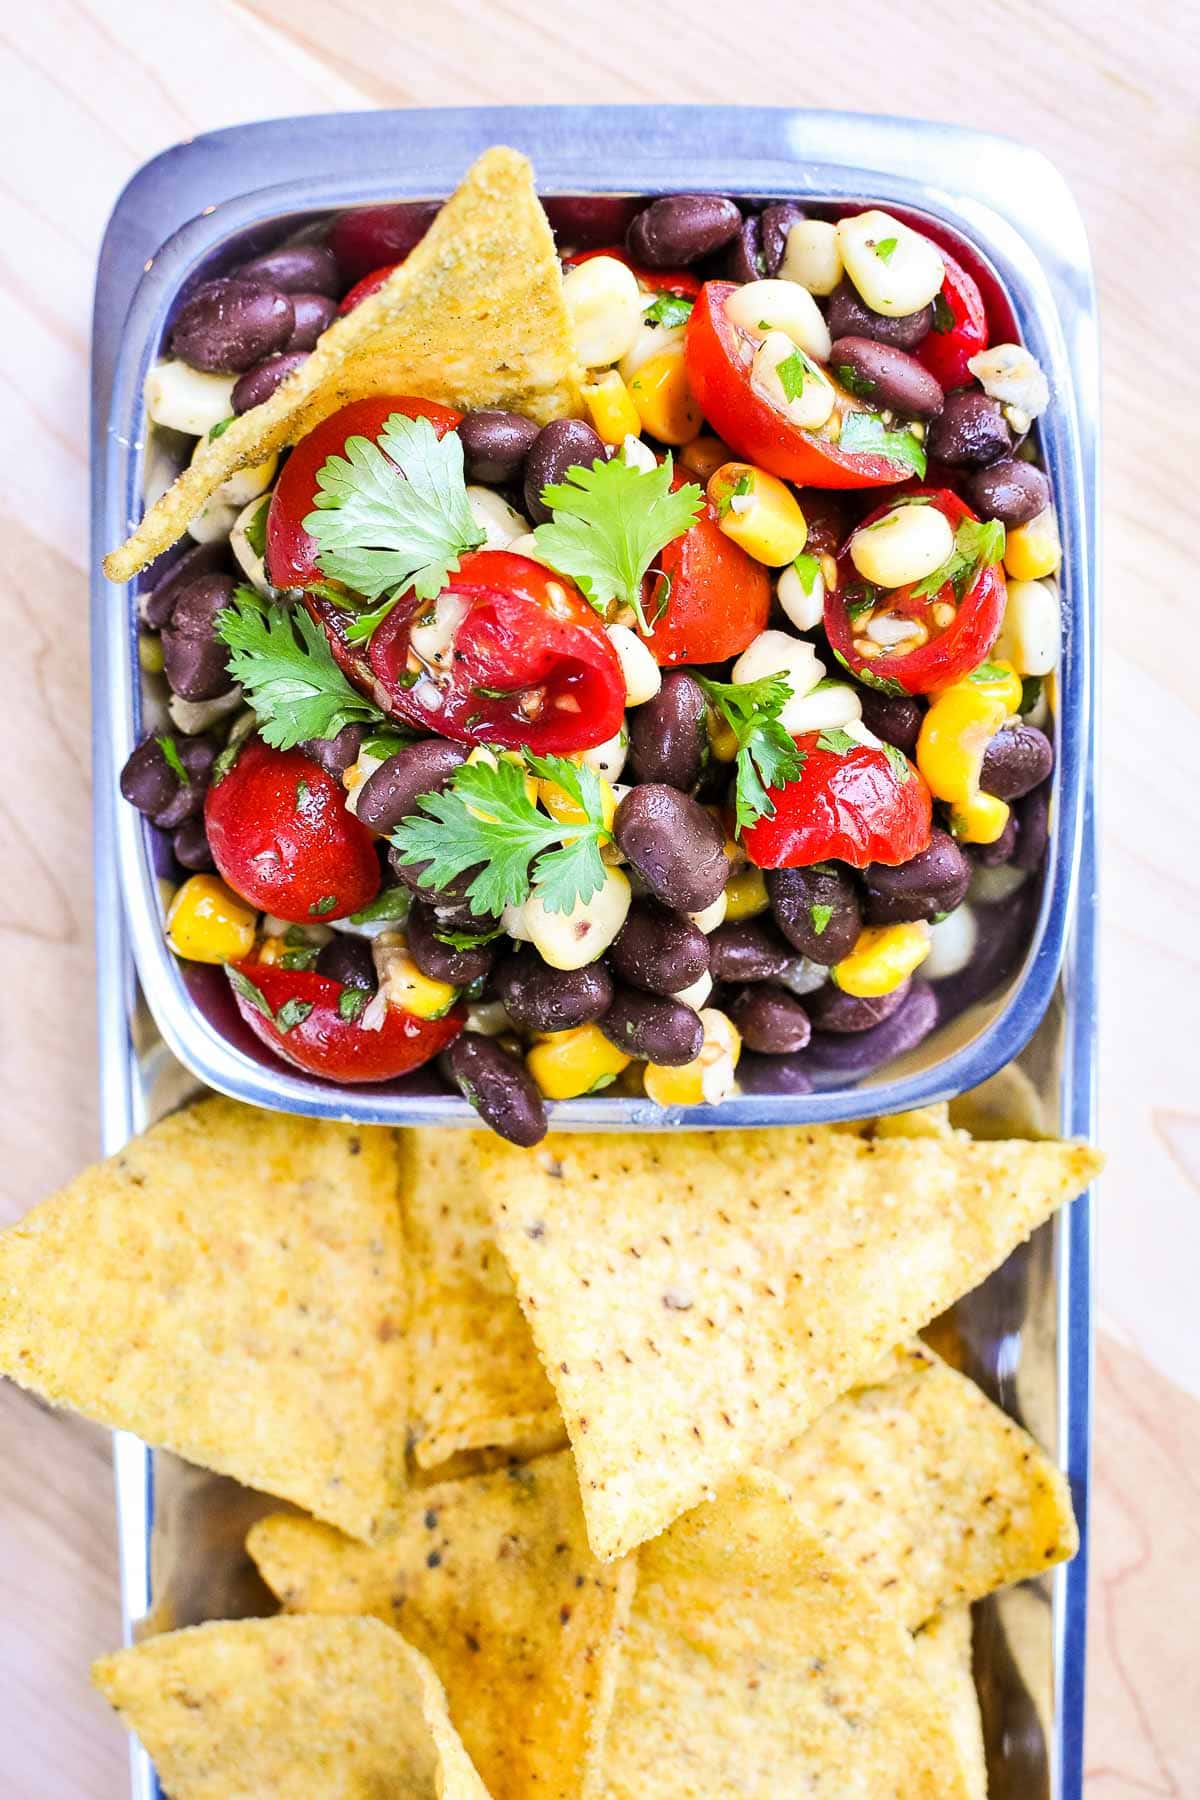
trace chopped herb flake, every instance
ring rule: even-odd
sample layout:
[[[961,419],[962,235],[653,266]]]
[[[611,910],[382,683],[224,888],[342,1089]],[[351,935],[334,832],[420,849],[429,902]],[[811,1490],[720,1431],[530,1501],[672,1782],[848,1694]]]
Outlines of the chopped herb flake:
[[[348,1023],[354,1023],[364,1010],[368,1000],[368,995],[365,989],[357,987],[345,987],[338,1000],[338,1013],[342,1020]]]
[[[293,997],[287,1000],[278,1011],[275,1021],[277,1029],[284,1034],[304,1022],[314,1010],[314,1003]]]

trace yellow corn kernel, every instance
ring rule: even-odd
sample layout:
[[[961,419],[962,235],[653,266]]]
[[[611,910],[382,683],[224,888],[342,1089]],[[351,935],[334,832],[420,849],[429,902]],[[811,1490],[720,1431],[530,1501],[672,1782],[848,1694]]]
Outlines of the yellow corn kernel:
[[[287,949],[285,938],[275,935],[264,935],[258,941],[254,951],[254,962],[260,966],[275,966],[279,964]]]
[[[547,779],[539,779],[536,784],[536,796],[547,813],[561,823],[588,823],[588,815],[573,797],[558,783]],[[611,829],[617,805],[616,797],[611,784],[605,777],[599,776],[602,821],[606,831]]]
[[[748,867],[729,880],[725,889],[727,904],[726,919],[732,921],[753,917],[765,912],[769,906],[769,900],[762,871],[754,867]]]
[[[1019,712],[1022,694],[1022,680],[1011,662],[1003,659],[989,659],[980,665],[965,678],[972,687],[1003,704],[1008,715]]]
[[[193,874],[182,883],[170,906],[166,920],[167,939],[174,952],[187,960],[213,964],[236,962],[249,956],[254,946],[257,922],[257,911],[237,895],[215,874]]]
[[[610,369],[595,381],[584,384],[581,391],[596,432],[606,444],[621,445],[627,435],[638,436],[640,432],[640,417],[624,381],[617,369]]]
[[[1054,514],[1048,509],[1025,524],[1012,528],[1007,532],[1004,559],[1005,570],[1014,580],[1029,581],[1042,579],[1056,573],[1061,563],[1062,552]]]
[[[690,1064],[670,1068],[652,1064],[646,1064],[643,1076],[645,1092],[659,1106],[718,1104],[732,1093],[741,1047],[741,1036],[727,1015],[716,1009],[704,1008],[699,1013],[704,1033],[702,1046],[698,1056]]]
[[[893,992],[916,969],[929,953],[931,941],[929,925],[923,920],[908,923],[863,928],[852,951],[832,968],[832,978],[840,989],[856,997],[880,997]]]
[[[713,711],[709,711],[706,717],[706,723],[710,752],[717,761],[725,763],[733,763],[738,753],[738,737],[723,716]]]
[[[684,445],[680,450],[676,460],[680,468],[698,477],[705,483],[722,464],[730,459],[730,450],[718,437],[708,434],[702,434]]]
[[[788,487],[780,479],[748,463],[730,462],[723,465],[708,479],[707,498],[717,507],[720,529],[755,559],[769,567],[783,567],[803,551],[807,537],[807,525],[802,510]]]
[[[995,842],[1003,832],[1009,816],[1008,804],[980,790],[983,758],[989,742],[1009,714],[1005,702],[968,679],[943,689],[935,696],[923,720],[917,744],[917,764],[933,795],[951,805],[951,829],[964,842],[985,844]]]
[[[419,1018],[432,1020],[442,1017],[457,1000],[459,990],[452,985],[429,977],[420,970],[397,934],[388,934],[377,941],[376,948],[381,990],[386,992],[388,1004]]]
[[[688,384],[683,345],[679,343],[662,350],[642,363],[630,382],[628,391],[639,417],[641,429],[660,442],[671,445],[682,445],[695,437],[702,423],[702,415]]]
[[[586,1024],[576,1028],[544,1036],[526,1056],[526,1065],[539,1090],[547,1099],[556,1100],[575,1098],[609,1085],[634,1060],[607,1039],[596,1024]]]

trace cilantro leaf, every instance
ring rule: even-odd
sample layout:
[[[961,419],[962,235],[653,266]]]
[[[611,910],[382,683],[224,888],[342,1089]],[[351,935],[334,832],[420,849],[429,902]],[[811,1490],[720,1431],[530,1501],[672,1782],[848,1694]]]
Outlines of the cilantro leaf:
[[[338,999],[338,1012],[341,1019],[348,1023],[354,1023],[364,1010],[368,1001],[368,993],[361,987],[345,987]]]
[[[240,970],[232,964],[224,964],[225,972],[230,983],[236,994],[244,1000],[273,1026],[275,1025],[275,1015],[261,990]]]
[[[898,245],[898,238],[893,236],[878,241],[873,245],[874,253],[885,263],[889,262]]]
[[[846,413],[837,447],[846,453],[878,455],[907,468],[923,479],[927,467],[926,452],[916,438],[906,430],[889,430],[877,415],[862,410]]]
[[[812,595],[815,583],[821,574],[821,567],[817,557],[806,552],[802,552],[793,559],[793,567],[800,581],[803,592],[807,597]]]
[[[271,494],[265,494],[244,527],[244,534],[251,551],[261,560],[265,559],[267,522],[271,500]]]
[[[857,741],[841,728],[827,728],[818,735],[817,748],[838,755],[845,755],[860,747]]]
[[[278,1030],[284,1034],[305,1021],[314,1009],[314,1003],[293,997],[284,1002],[276,1015],[275,1023]]]
[[[859,667],[853,667],[844,654],[831,644],[830,646],[836,659],[859,683],[879,693],[891,696],[902,696],[907,692],[901,683],[893,678],[878,675],[866,663]]]
[[[909,780],[913,772],[910,763],[899,747],[885,740],[882,745],[883,752],[898,782],[902,785]]]
[[[775,808],[767,789],[783,787],[800,776],[806,758],[778,718],[794,692],[784,675],[773,675],[745,684],[724,683],[696,675],[696,680],[737,739],[736,822],[739,832],[752,826],[759,818],[774,816]]]
[[[862,399],[867,399],[874,390],[877,384],[874,380],[864,375],[849,364],[839,363],[834,371],[841,385],[849,392]]]
[[[435,930],[434,934],[438,941],[457,951],[466,951],[482,947],[495,941],[502,933],[502,928],[473,932],[445,928]]]
[[[216,423],[209,430],[207,434],[208,441],[214,441],[224,434],[234,422],[234,415],[229,415]]]
[[[811,373],[811,366],[801,351],[797,348],[777,364],[775,370],[786,398],[790,403],[800,398]]]
[[[383,888],[367,906],[350,915],[350,923],[357,925],[380,922],[402,922],[407,919],[411,905],[411,897],[407,889],[398,885]]]
[[[301,523],[318,544],[317,563],[325,575],[374,600],[412,588],[420,599],[431,599],[441,591],[461,554],[482,545],[485,535],[473,518],[466,491],[462,443],[453,430],[439,440],[429,420],[395,413],[385,423],[376,442],[358,435],[347,439],[343,455],[329,457],[318,472],[314,510]]]
[[[173,736],[167,733],[156,736],[155,740],[172,772],[182,786],[187,787],[190,779],[180,756]]]
[[[288,749],[311,738],[330,739],[351,722],[384,722],[385,715],[350,684],[335,663],[324,632],[301,606],[291,609],[272,606],[253,589],[243,584],[236,589],[231,604],[217,615],[216,631],[232,652],[227,670],[243,687],[265,742],[276,749]]]
[[[954,329],[956,321],[954,313],[946,297],[943,289],[934,298],[933,330],[943,335]]]
[[[827,904],[813,903],[808,907],[815,935],[822,936],[834,915],[834,907]]]
[[[669,329],[686,324],[693,310],[693,302],[686,298],[661,291],[644,309],[644,319],[649,323]]]
[[[1003,559],[1006,541],[1005,527],[998,520],[976,521],[965,519],[958,526],[951,555],[923,581],[912,589],[913,598],[934,598],[948,582],[953,585],[959,600],[970,590],[981,570]]]
[[[603,615],[614,603],[632,608],[643,631],[650,630],[642,610],[642,581],[659,551],[693,525],[704,503],[701,487],[689,482],[672,493],[673,462],[669,453],[652,472],[629,466],[621,453],[610,461],[569,468],[564,481],[544,487],[541,500],[553,510],[552,521],[538,526],[534,534],[538,555],[549,565],[576,582],[594,608]]]

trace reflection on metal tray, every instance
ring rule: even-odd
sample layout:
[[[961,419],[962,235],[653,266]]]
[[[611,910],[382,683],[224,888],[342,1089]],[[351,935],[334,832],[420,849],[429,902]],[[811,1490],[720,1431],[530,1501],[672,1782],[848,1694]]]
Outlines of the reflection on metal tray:
[[[348,115],[239,128],[193,141],[147,165],[122,196],[104,244],[97,287],[93,367],[94,565],[116,534],[131,496],[112,493],[107,425],[127,311],[147,261],[201,210],[226,209],[230,230],[293,211],[445,189],[487,143],[512,142],[532,154],[545,186],[563,191],[715,187],[755,193],[890,196],[954,221],[1009,265],[1047,269],[1064,333],[1056,365],[1074,377],[1077,411],[1051,463],[1074,469],[1077,510],[1070,542],[1075,627],[1066,752],[1076,796],[1094,792],[1091,673],[1082,618],[1090,606],[1095,514],[1095,321],[1087,258],[1077,214],[1058,176],[1035,154],[982,134],[869,117],[744,109],[552,109]],[[976,1674],[983,1704],[994,1800],[1077,1800],[1081,1793],[1090,1375],[1090,1204],[1085,1196],[938,1324],[937,1345],[1059,1456],[1071,1477],[1084,1545],[1075,1563],[976,1608]],[[94,598],[95,799],[103,1134],[107,1151],[181,1101],[196,1084],[165,1047],[141,996],[117,876],[117,855],[137,854],[131,813],[116,804],[116,777],[134,704],[128,622],[113,630],[114,595],[97,576]],[[115,1452],[126,1631],[132,1637],[209,1617],[255,1614],[268,1602],[244,1553],[244,1529],[269,1501],[119,1435]],[[953,1103],[956,1119],[980,1133],[1091,1132],[1093,1099],[1095,841],[1091,806],[1079,806],[1076,866],[1065,869],[1054,900],[1067,957],[1056,986],[1054,947],[1044,939],[1014,1044],[1022,1043],[1050,998],[1044,1019],[1016,1061]],[[945,1064],[947,1093],[978,1072],[970,1018],[958,1025],[966,1050]],[[828,1117],[904,1103],[893,1083],[821,1110]],[[147,1757],[133,1746],[134,1800],[149,1800],[159,1792]],[[288,187],[243,197],[244,169],[273,169]],[[265,1102],[313,1111],[310,1095],[283,1093],[275,1082]],[[770,1123],[771,1111],[759,1106],[743,1123]],[[456,1103],[439,1098],[424,1115],[435,1118]],[[1066,932],[1071,887],[1081,901]]]

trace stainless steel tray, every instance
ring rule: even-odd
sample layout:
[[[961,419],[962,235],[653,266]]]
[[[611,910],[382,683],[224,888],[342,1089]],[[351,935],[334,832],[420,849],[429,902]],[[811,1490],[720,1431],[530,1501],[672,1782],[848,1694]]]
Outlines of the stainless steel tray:
[[[93,560],[96,569],[133,505],[138,446],[113,446],[110,419],[133,416],[122,388],[139,379],[153,342],[127,330],[127,312],[160,253],[202,211],[241,233],[267,220],[360,201],[444,192],[478,149],[508,141],[531,153],[547,192],[729,187],[749,193],[888,198],[942,218],[977,241],[1026,298],[1022,324],[1074,392],[1073,404],[1049,426],[1048,452],[1057,485],[1066,479],[1068,585],[1073,625],[1064,682],[1060,825],[1073,848],[1046,897],[1008,1040],[1018,1059],[956,1105],[975,1129],[1092,1132],[1095,987],[1095,778],[1090,641],[1097,490],[1095,314],[1086,246],[1077,212],[1058,174],[1036,153],[980,133],[865,116],[731,108],[541,108],[334,116],[241,127],[191,141],[147,164],[120,197],[101,252],[93,336]],[[955,1353],[983,1387],[1057,1453],[1070,1474],[1084,1542],[1078,1559],[1051,1577],[997,1597],[979,1610],[975,1647],[996,1800],[1078,1800],[1082,1790],[1090,1366],[1091,1218],[1085,1196],[956,1309],[946,1328]],[[98,574],[93,591],[94,770],[102,1121],[106,1152],[170,1108],[195,1085],[159,1035],[139,988],[134,956],[160,988],[164,970],[151,954],[152,871],[115,787],[134,711],[129,619]],[[262,1610],[267,1603],[242,1549],[245,1526],[269,1502],[118,1434],[115,1461],[126,1635]],[[920,1096],[954,1092],[990,1072],[976,1032]],[[914,1102],[896,1081],[858,1095],[822,1096],[826,1118]],[[301,1111],[335,1111],[285,1083],[243,1096]],[[131,1746],[134,1800],[159,1793],[145,1753]],[[764,1125],[778,1115],[758,1104],[735,1118],[726,1108],[707,1122]],[[245,169],[268,170],[283,186],[244,194]],[[124,914],[117,860],[140,870]],[[419,1115],[457,1121],[455,1101],[436,1098]]]

